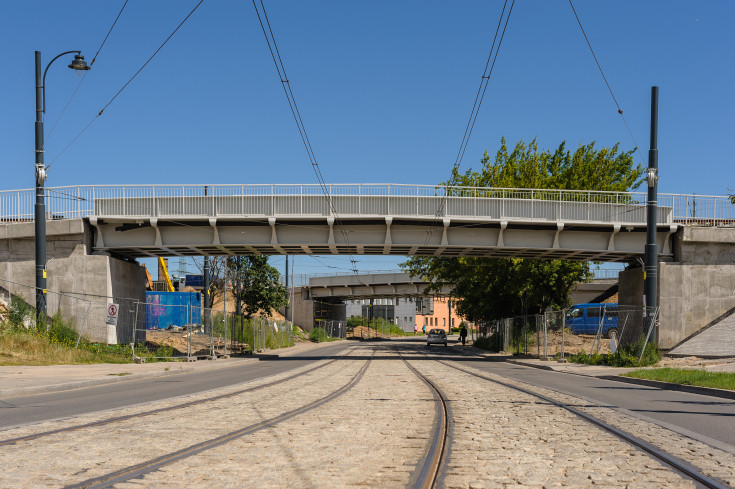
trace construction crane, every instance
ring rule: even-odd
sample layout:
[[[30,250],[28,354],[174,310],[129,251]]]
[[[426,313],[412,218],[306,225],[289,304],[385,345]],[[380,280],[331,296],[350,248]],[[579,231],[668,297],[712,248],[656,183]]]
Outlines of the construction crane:
[[[160,269],[164,272],[165,283],[166,281],[168,292],[174,292],[174,288],[169,275],[166,264],[163,258],[159,256],[158,260]]]
[[[146,290],[148,290],[152,291],[153,289],[153,282],[152,277],[145,264],[142,264],[143,267],[145,271],[146,277]]]

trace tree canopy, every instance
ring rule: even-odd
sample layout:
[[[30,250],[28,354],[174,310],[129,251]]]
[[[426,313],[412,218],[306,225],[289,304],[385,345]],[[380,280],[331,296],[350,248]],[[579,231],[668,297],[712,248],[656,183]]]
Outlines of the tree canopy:
[[[209,257],[210,278],[209,293],[209,303],[206,307],[211,307],[222,299],[225,279],[231,284],[233,294],[242,301],[244,309],[244,315],[248,318],[261,311],[268,315],[288,303],[288,292],[279,280],[280,276],[278,270],[268,264],[268,257],[264,255],[232,257],[216,256]],[[235,292],[238,280],[240,284],[240,293]]]
[[[509,152],[505,138],[501,138],[501,148],[497,152],[493,161],[486,151],[481,160],[481,168],[478,172],[470,168],[462,174],[455,168],[450,179],[446,184],[462,186],[520,188],[611,191],[626,191],[636,188],[642,182],[643,170],[640,166],[634,166],[633,155],[635,150],[620,152],[618,143],[610,148],[595,149],[596,142],[581,144],[573,153],[566,148],[566,142],[562,142],[555,151],[539,150],[536,139],[527,145],[524,141],[519,141],[513,150]]]
[[[569,292],[575,283],[588,280],[591,276],[588,263],[556,260],[503,258],[440,257],[413,257],[400,265],[416,276],[421,276],[434,283],[435,290],[442,284],[453,284],[452,296],[458,313],[473,322],[512,316],[524,312],[540,312],[549,307],[557,309],[570,305]],[[471,168],[460,174],[455,167],[450,180],[441,185],[487,187],[620,191],[636,188],[641,182],[643,169],[634,165],[632,156],[635,150],[620,152],[618,144],[608,148],[595,148],[595,142],[581,145],[572,153],[563,141],[555,151],[539,150],[536,139],[528,144],[520,140],[510,152],[504,137],[493,161],[485,151],[478,171]]]
[[[236,280],[240,279],[240,290],[239,297],[244,306],[244,317],[249,318],[261,311],[269,316],[275,310],[288,304],[288,291],[279,281],[280,274],[276,269],[268,264],[268,257],[263,255],[240,256],[240,260],[231,257],[227,259],[227,266],[230,276]]]

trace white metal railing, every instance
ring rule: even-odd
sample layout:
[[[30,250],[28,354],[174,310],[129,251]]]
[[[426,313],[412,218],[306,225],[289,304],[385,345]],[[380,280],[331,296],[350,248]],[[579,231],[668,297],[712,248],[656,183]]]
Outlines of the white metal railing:
[[[300,185],[250,184],[246,185],[176,185],[74,186],[46,188],[46,211],[48,219],[62,219],[94,216],[119,217],[177,217],[182,218],[244,216],[327,216],[336,211],[339,216],[420,216],[475,217],[495,219],[510,219],[517,218],[547,221],[646,223],[646,192],[614,192],[567,190],[497,188],[391,184],[335,184],[326,186],[326,197],[321,186],[314,184]],[[674,194],[658,194],[659,223],[677,223],[712,226],[735,226],[735,207],[729,197]],[[0,191],[0,222],[32,221],[34,216],[35,189]]]

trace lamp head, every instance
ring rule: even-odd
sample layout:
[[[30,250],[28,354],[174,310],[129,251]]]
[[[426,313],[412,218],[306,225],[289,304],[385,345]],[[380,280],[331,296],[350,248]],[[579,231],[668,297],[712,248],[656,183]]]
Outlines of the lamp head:
[[[91,68],[86,62],[83,55],[77,54],[72,62],[68,67],[75,70],[83,71],[91,69]]]

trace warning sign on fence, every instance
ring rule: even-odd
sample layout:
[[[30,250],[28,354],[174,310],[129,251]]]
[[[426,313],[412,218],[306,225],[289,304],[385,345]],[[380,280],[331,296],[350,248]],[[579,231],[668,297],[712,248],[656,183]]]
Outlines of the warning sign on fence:
[[[119,306],[118,304],[108,303],[107,308],[106,320],[106,324],[111,325],[117,325]]]

